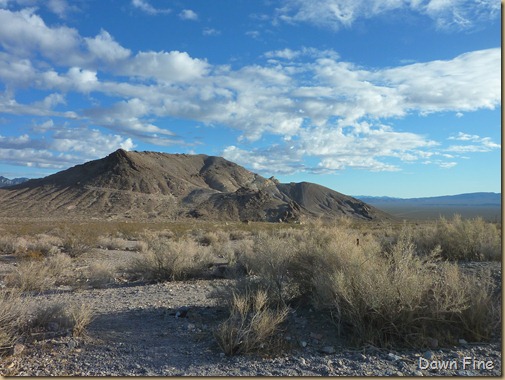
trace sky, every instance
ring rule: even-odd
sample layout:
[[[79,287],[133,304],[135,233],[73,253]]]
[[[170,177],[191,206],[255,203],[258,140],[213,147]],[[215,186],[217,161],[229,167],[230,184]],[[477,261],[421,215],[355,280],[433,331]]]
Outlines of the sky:
[[[348,195],[390,196],[403,198],[501,191],[501,3],[495,0],[139,0],[0,0],[0,175],[9,178],[46,176],[86,161],[102,158],[119,148],[127,150],[216,155],[228,159],[266,177],[274,176],[282,182],[314,182]]]

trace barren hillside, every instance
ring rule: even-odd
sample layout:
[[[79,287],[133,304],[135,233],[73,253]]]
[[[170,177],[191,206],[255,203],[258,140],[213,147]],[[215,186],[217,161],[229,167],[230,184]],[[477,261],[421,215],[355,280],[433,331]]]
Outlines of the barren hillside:
[[[312,183],[297,183],[281,184],[274,179],[267,179],[223,158],[204,155],[169,154],[153,152],[127,152],[120,149],[101,159],[88,162],[40,179],[32,180],[0,190],[0,216],[6,217],[13,216],[35,217],[40,216],[68,217],[129,218],[164,218],[187,217],[224,220],[295,221],[304,216],[330,218],[344,215],[366,220],[389,217],[386,214],[356,199]]]

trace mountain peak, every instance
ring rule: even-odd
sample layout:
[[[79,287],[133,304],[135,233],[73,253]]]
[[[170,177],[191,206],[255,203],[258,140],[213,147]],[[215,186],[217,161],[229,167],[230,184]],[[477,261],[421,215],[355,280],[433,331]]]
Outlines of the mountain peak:
[[[154,152],[141,152],[118,149],[104,158],[87,162],[38,180],[33,180],[9,190],[0,190],[0,215],[6,216],[13,215],[73,215],[98,217],[129,218],[160,217],[172,218],[176,215],[184,217],[195,217],[217,220],[252,220],[273,222],[295,220],[303,216],[332,218],[345,215],[361,219],[370,220],[388,216],[360,201],[319,185],[304,182],[299,184],[283,184],[265,178],[221,157],[203,155],[173,154]]]

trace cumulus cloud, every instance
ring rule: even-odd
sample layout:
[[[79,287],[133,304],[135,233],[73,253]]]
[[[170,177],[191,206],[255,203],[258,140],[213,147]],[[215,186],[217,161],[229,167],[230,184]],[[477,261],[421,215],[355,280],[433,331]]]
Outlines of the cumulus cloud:
[[[284,22],[293,23],[308,23],[320,27],[336,30],[350,27],[357,19],[367,19],[391,12],[407,9],[432,19],[438,29],[449,30],[464,30],[473,28],[478,23],[499,19],[500,7],[499,2],[492,0],[483,0],[479,1],[469,0],[317,0],[313,1],[295,0],[285,0],[282,6],[278,8],[277,19]]]
[[[444,61],[421,62],[383,69],[364,67],[348,62],[335,51],[303,47],[298,50],[287,48],[264,53],[258,63],[237,68],[215,65],[180,51],[147,51],[133,52],[122,46],[107,31],[101,30],[95,37],[82,37],[76,30],[62,26],[48,26],[32,9],[15,12],[0,9],[0,44],[4,50],[0,54],[0,80],[9,87],[0,97],[0,113],[66,118],[113,131],[113,136],[126,136],[160,145],[186,144],[170,131],[157,125],[159,118],[170,117],[222,125],[239,130],[241,135],[239,142],[258,142],[265,134],[283,141],[274,147],[244,150],[236,145],[223,150],[229,159],[255,161],[255,169],[269,168],[278,174],[301,170],[326,171],[352,167],[371,170],[397,170],[399,162],[413,162],[428,158],[437,144],[421,134],[399,132],[383,124],[385,118],[446,111],[458,113],[499,107],[501,102],[500,83],[501,52],[499,48],[468,52]],[[40,90],[45,94],[38,100],[24,104],[16,100],[16,92],[29,87]],[[453,139],[470,142],[479,149],[497,149],[498,145],[485,138],[459,135]],[[66,99],[70,93],[81,95],[88,101],[88,108],[80,110],[66,109]],[[108,135],[102,143],[106,147],[122,143],[129,147],[134,142]],[[451,145],[448,151],[454,153],[478,151],[468,145]],[[60,138],[57,146],[62,149],[74,149],[74,140]],[[301,164],[301,156],[315,157],[317,164],[307,169]],[[387,12],[394,2],[382,2],[377,12]],[[91,92],[101,99],[95,103],[88,100]],[[341,2],[339,6],[355,7],[351,3]]]
[[[179,13],[179,17],[183,20],[189,20],[194,21],[198,20],[198,15],[193,10],[189,9],[184,9]]]

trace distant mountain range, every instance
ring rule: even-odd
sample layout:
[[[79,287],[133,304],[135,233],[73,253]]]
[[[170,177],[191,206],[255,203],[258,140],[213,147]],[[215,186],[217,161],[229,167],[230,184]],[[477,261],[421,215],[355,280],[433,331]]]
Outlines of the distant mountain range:
[[[433,197],[409,198],[399,198],[383,196],[376,197],[374,196],[353,196],[356,198],[361,200],[366,203],[377,206],[394,206],[392,205],[404,206],[408,205],[415,206],[492,206],[501,206],[501,193],[485,192],[477,192],[475,193],[468,193],[456,195],[439,196]]]
[[[19,178],[9,179],[5,177],[1,176],[0,177],[0,188],[8,186],[11,186],[15,185],[20,184],[29,180],[28,178],[23,178],[25,177]]]

